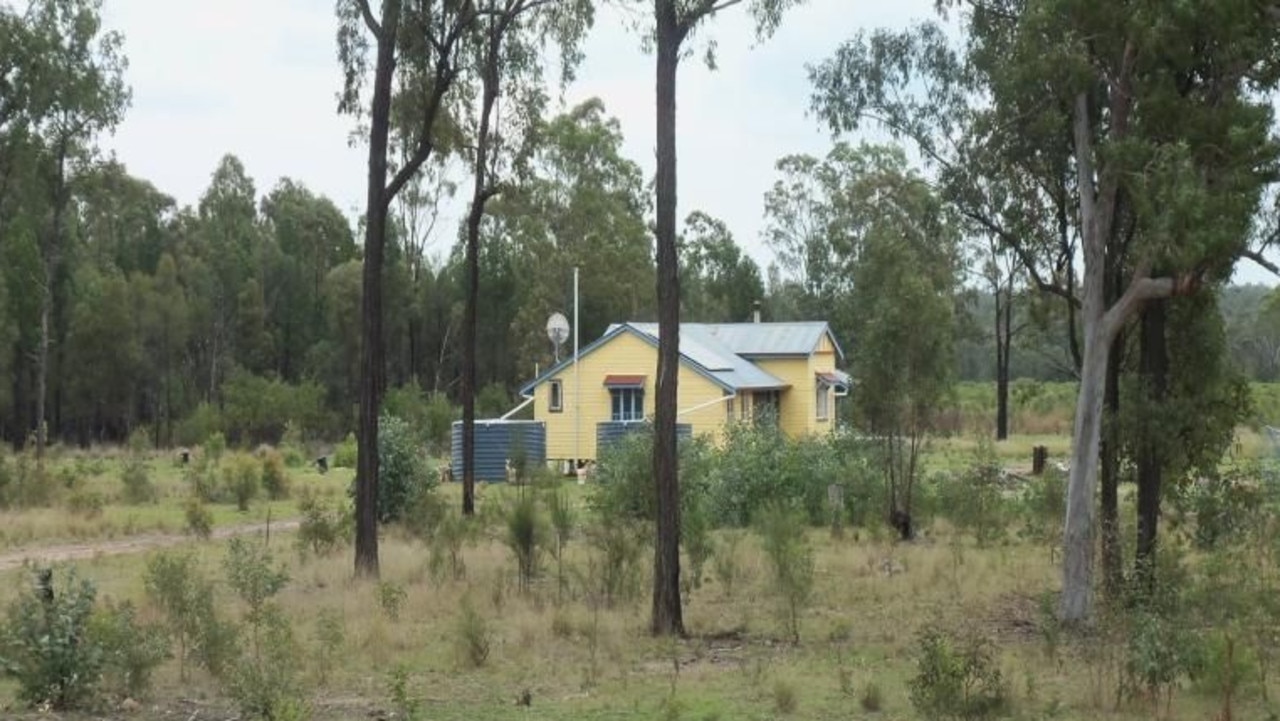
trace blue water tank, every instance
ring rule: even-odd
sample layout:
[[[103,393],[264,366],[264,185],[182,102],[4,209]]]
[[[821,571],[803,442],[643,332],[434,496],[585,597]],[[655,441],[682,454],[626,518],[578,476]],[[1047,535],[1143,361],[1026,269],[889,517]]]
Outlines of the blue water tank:
[[[525,420],[476,420],[475,425],[475,477],[477,481],[502,482],[507,480],[507,464],[515,449],[522,447],[525,455],[528,473],[546,464],[546,427],[544,422]],[[465,468],[462,449],[462,421],[455,421],[452,426],[451,439],[451,470],[453,478],[458,481],[462,480]]]
[[[597,423],[597,455],[602,453],[611,446],[629,434],[640,432],[652,433],[652,423],[648,421],[641,422],[605,422]],[[678,423],[676,426],[677,438],[681,440],[692,438],[692,425]]]

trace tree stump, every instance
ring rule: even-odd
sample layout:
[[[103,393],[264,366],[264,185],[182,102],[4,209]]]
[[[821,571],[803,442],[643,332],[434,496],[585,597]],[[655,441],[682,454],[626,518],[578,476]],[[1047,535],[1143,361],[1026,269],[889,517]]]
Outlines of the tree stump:
[[[320,456],[315,461],[315,465],[319,473],[323,475],[327,473],[329,469],[328,465],[327,456]]]
[[[1043,446],[1036,446],[1033,448],[1032,469],[1032,475],[1042,475],[1046,468],[1048,456],[1047,447]]]

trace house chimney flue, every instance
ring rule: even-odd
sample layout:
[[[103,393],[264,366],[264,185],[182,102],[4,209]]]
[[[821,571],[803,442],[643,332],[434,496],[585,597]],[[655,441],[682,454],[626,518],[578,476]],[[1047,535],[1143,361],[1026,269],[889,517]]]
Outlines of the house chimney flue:
[[[753,303],[753,322],[757,324],[761,322],[761,301],[756,299]]]

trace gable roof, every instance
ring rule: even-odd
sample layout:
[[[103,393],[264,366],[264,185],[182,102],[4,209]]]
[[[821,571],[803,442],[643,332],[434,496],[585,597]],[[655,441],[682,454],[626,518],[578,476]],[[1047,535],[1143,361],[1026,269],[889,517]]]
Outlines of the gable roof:
[[[843,354],[824,321],[789,323],[741,323],[719,324],[682,323],[680,327],[680,354],[682,362],[727,391],[779,389],[786,388],[788,384],[752,363],[751,358],[778,356],[809,356],[815,351],[823,335],[830,337],[838,355],[843,359]],[[657,347],[658,343],[658,323],[623,323],[611,325],[603,336],[580,350],[579,360],[622,333],[631,333]],[[574,363],[571,357],[554,366],[520,389],[521,395],[527,395],[538,385]]]

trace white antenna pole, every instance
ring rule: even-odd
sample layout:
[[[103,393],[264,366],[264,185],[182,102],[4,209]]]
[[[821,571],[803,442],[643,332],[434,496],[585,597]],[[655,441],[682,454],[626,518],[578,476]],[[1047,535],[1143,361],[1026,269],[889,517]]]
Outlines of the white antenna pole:
[[[574,311],[573,329],[574,337],[575,415],[575,475],[581,460],[580,438],[581,416],[581,387],[578,363],[579,359],[579,339],[580,335],[579,314],[579,268],[575,265],[573,277]]]

